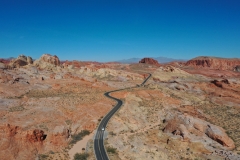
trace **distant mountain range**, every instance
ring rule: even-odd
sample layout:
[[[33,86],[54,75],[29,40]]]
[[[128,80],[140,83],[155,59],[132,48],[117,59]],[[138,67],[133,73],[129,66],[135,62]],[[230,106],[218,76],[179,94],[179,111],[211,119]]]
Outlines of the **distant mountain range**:
[[[160,63],[167,63],[175,61],[181,61],[183,62],[188,60],[184,59],[176,59],[164,57],[149,57],[147,58],[152,58],[156,60]],[[126,59],[115,61],[117,62],[125,64],[137,63],[143,58],[129,58],[131,59]]]

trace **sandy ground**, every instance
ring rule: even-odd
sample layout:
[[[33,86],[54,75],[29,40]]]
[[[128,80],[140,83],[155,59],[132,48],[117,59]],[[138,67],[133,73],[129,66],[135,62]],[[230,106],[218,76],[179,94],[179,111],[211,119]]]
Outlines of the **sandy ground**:
[[[77,142],[69,151],[69,155],[71,160],[73,160],[75,154],[78,153],[82,153],[82,148],[86,148],[87,142],[91,139],[93,139],[94,134],[93,132],[89,135],[85,136],[82,140]]]

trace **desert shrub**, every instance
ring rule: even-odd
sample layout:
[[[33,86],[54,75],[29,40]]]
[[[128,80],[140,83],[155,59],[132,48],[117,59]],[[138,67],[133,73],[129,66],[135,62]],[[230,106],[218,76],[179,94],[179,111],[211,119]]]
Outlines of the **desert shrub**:
[[[90,155],[87,153],[76,153],[74,156],[74,160],[87,160],[87,157]]]
[[[44,160],[48,158],[48,155],[43,154],[39,154],[39,156],[38,154],[39,160]]]
[[[115,136],[117,134],[115,133],[112,131],[111,132],[110,130],[109,135]]]
[[[15,106],[17,107],[12,107],[8,110],[11,112],[19,111],[23,111],[25,108],[22,106]]]
[[[71,120],[67,120],[65,121],[67,125],[69,125],[73,122]]]
[[[70,144],[74,144],[78,141],[82,140],[83,137],[90,134],[90,131],[86,130],[82,130],[80,133],[73,135],[72,136],[72,142],[71,140]]]
[[[107,152],[115,154],[117,149],[112,147],[107,147]]]

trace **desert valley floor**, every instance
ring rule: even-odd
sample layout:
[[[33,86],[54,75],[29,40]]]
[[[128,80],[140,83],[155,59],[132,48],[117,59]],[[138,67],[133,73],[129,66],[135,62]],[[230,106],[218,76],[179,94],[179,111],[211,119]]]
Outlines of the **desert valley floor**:
[[[10,61],[1,59],[0,63],[0,160],[20,160],[47,159],[66,160],[70,159],[69,151],[78,142],[77,135],[84,132],[91,135],[86,141],[86,146],[76,152],[87,153],[88,159],[94,160],[93,139],[96,128],[103,117],[114,107],[116,102],[104,96],[104,92],[135,86],[142,83],[149,73],[153,74],[145,85],[134,89],[128,89],[110,94],[120,99],[124,102],[122,107],[111,119],[105,131],[105,147],[108,152],[109,158],[113,160],[180,159],[240,159],[240,59],[226,59],[210,57],[198,57],[187,62],[174,62],[166,64],[160,64],[153,59],[147,58],[135,64],[105,63],[92,62],[70,61],[61,62],[58,57],[45,54],[40,59],[33,61],[31,57],[21,56]]]

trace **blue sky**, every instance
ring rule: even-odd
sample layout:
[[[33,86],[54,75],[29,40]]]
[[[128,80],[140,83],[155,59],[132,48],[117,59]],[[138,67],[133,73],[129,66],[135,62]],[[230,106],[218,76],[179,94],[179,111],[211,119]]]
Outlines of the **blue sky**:
[[[62,60],[80,60],[111,61],[136,57],[140,58],[145,57],[165,57],[181,59],[189,59],[198,56],[236,57],[240,59],[240,1],[236,0],[150,0],[80,0],[73,1],[58,0],[0,0],[0,57],[4,58],[11,57],[16,57],[20,54],[24,54],[38,59],[43,53],[47,53],[58,56]]]

